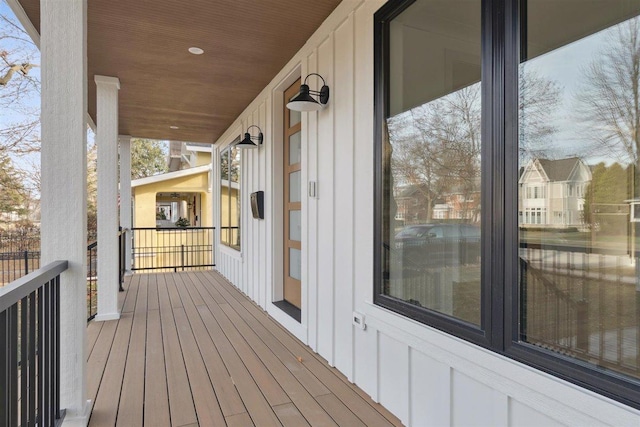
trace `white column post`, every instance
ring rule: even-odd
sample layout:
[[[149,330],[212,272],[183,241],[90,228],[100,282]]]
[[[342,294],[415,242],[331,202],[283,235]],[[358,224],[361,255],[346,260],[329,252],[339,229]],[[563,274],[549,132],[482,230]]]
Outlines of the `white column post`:
[[[121,135],[119,138],[120,177],[120,224],[123,230],[127,230],[125,245],[125,268],[127,272],[131,271],[132,264],[131,253],[131,243],[132,213],[131,168],[131,136],[125,135]]]
[[[61,275],[60,322],[60,370],[61,394],[60,407],[66,409],[65,425],[87,425],[89,406],[86,397],[86,359],[85,350],[87,311],[86,303],[87,287],[86,276],[87,228],[86,151],[87,73],[86,50],[86,0],[40,0],[41,34],[42,92],[41,131],[42,145],[41,149],[42,179],[41,207],[42,211],[41,240],[42,265],[57,260],[69,260],[69,269]]]
[[[95,75],[95,80],[97,88],[97,107],[96,112],[97,130],[96,135],[97,157],[97,196],[98,272],[98,308],[95,320],[100,321],[119,319],[120,315],[118,311],[119,268],[118,215],[118,92],[120,86],[118,78]]]

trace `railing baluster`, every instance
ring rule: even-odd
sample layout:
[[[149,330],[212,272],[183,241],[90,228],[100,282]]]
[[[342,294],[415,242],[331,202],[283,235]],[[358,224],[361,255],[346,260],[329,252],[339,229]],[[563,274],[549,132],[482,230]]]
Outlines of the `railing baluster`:
[[[9,408],[10,404],[9,399],[9,373],[10,369],[8,363],[8,353],[4,350],[0,352],[0,425],[9,425]],[[8,315],[7,311],[0,312],[0,349],[6,349],[8,345]]]
[[[29,373],[28,369],[29,339],[29,296],[22,298],[20,305],[21,315],[21,324],[20,347],[21,351],[20,364],[20,396],[21,400],[20,411],[21,418],[20,426],[28,426],[28,385]]]
[[[37,345],[35,355],[37,362],[37,367],[36,386],[37,392],[36,415],[36,425],[43,425],[43,411],[42,411],[44,399],[43,377],[44,373],[44,341],[43,336],[44,332],[43,321],[44,294],[43,287],[39,287],[36,293],[37,295]]]
[[[58,275],[54,280],[52,306],[54,313],[53,319],[54,323],[52,330],[53,330],[53,363],[54,377],[53,388],[54,396],[53,403],[54,419],[59,419],[61,414],[60,413],[60,278]]]
[[[9,399],[9,409],[8,414],[9,426],[17,425],[18,421],[18,416],[17,412],[18,406],[18,364],[17,360],[18,350],[18,304],[16,303],[7,310],[8,314],[8,322],[9,342],[6,350],[8,354],[9,382],[8,401]]]
[[[44,345],[42,349],[43,368],[44,378],[43,388],[44,398],[42,402],[42,419],[43,425],[47,426],[51,424],[51,414],[48,409],[51,405],[51,364],[50,366],[51,358],[51,281],[48,285],[44,287],[44,295],[43,314],[43,337]]]
[[[28,395],[29,399],[28,404],[28,409],[29,427],[34,427],[36,423],[36,373],[36,326],[37,302],[36,293],[31,293],[29,297],[29,340],[28,371],[29,377],[28,382],[29,386]]]

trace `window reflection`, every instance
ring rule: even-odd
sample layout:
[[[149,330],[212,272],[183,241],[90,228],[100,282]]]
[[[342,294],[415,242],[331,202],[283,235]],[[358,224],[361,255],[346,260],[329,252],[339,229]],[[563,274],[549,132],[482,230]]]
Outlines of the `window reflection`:
[[[240,149],[234,146],[235,142],[239,142],[239,137],[230,146],[221,153],[220,162],[221,179],[220,202],[220,239],[222,244],[240,251],[240,216],[241,212],[240,205],[241,201],[240,192]]]
[[[384,294],[420,307],[430,309],[480,325],[480,280],[481,158],[480,1],[448,1],[423,0],[415,2],[390,23],[390,116],[387,120],[384,145],[384,186],[383,217]]]
[[[631,214],[640,197],[637,168],[640,145],[640,79],[638,73],[640,66],[640,1],[597,1],[581,4],[577,15],[575,2],[528,0],[527,33],[523,34],[523,62],[520,67],[520,165],[518,211],[520,230],[520,334],[522,340],[606,368],[640,377],[640,298],[638,229]]]

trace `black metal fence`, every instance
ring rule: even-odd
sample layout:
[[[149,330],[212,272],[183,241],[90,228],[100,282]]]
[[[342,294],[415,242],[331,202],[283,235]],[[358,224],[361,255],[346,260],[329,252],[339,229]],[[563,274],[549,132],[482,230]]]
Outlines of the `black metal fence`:
[[[35,228],[0,231],[0,286],[7,284],[39,268],[40,264],[40,236],[39,229]]]
[[[521,338],[528,342],[558,352],[591,361],[603,367],[637,376],[640,371],[640,285],[639,278],[640,258],[633,259],[626,255],[611,255],[562,250],[524,247],[520,251],[521,315]]]
[[[183,271],[187,269],[208,269],[215,266],[213,251],[214,227],[189,227],[185,228],[132,228],[132,271],[147,270]]]
[[[33,229],[26,232],[18,231],[4,232],[0,233],[0,288],[26,275],[40,267],[40,241],[39,230]],[[87,321],[93,320],[97,312],[97,269],[98,243],[95,241],[87,246]],[[125,266],[125,247],[128,234],[127,230],[120,230],[118,234],[119,242],[119,267],[120,291],[124,290],[122,286],[124,280]]]
[[[0,426],[56,426],[64,414],[60,409],[60,274],[67,269],[68,261],[58,261],[27,275],[0,289],[0,360]]]

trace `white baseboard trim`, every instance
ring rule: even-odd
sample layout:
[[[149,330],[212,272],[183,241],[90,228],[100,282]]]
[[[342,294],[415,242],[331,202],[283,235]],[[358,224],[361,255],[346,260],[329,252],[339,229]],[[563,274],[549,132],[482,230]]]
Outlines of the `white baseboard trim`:
[[[87,400],[81,413],[71,412],[67,410],[61,427],[87,427],[92,408],[92,400]]]
[[[94,321],[102,321],[119,320],[120,318],[120,313],[116,312],[117,313],[98,314],[94,319]]]

